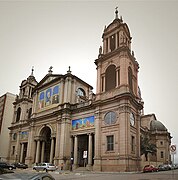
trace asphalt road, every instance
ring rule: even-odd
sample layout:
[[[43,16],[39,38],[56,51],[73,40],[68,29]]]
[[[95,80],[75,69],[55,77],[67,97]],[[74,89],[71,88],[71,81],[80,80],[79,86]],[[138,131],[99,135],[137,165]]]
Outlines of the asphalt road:
[[[73,180],[77,179],[86,180],[178,180],[178,170],[169,170],[171,171],[166,171],[150,173],[143,173],[141,172],[137,173],[133,172],[127,173],[108,173],[104,172],[100,173],[88,172],[65,172],[61,173],[57,172],[50,172],[51,175],[57,180]]]
[[[135,173],[135,172],[124,173],[102,172],[97,172],[99,173],[93,172],[87,172],[89,171],[79,172],[62,171],[48,172],[57,180],[178,180],[178,169],[175,170],[165,171],[149,173],[145,173],[139,172]],[[30,173],[32,170],[33,172],[35,171],[29,168],[24,170],[19,169],[15,170],[14,173],[19,172],[17,173],[22,173],[26,172]]]

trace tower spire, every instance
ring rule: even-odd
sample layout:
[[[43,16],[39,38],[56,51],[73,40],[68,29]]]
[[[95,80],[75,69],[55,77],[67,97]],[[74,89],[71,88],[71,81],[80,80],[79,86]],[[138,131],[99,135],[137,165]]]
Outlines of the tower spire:
[[[115,19],[118,19],[118,7],[116,7],[115,10]]]
[[[69,65],[69,70],[66,72],[69,74],[71,74],[71,69],[70,71],[71,67]]]
[[[31,75],[32,76],[34,76],[33,71],[34,73],[34,66],[32,66]]]

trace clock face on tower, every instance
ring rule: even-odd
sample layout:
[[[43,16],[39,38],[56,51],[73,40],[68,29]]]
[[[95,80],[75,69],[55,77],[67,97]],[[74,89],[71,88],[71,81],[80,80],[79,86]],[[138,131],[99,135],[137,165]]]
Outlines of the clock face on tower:
[[[130,123],[133,127],[135,124],[135,118],[133,113],[131,111],[130,116]]]

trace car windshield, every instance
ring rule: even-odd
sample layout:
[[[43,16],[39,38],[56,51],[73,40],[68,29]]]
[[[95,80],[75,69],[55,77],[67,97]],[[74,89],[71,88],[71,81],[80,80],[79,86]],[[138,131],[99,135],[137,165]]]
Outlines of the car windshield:
[[[50,166],[55,166],[52,164],[47,164]]]

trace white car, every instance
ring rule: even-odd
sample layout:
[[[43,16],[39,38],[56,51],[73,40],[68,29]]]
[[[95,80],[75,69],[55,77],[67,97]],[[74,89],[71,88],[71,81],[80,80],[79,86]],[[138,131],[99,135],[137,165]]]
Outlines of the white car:
[[[49,163],[39,163],[33,167],[34,170],[39,171],[47,171],[45,172],[50,171],[54,171],[58,168],[53,164]]]

